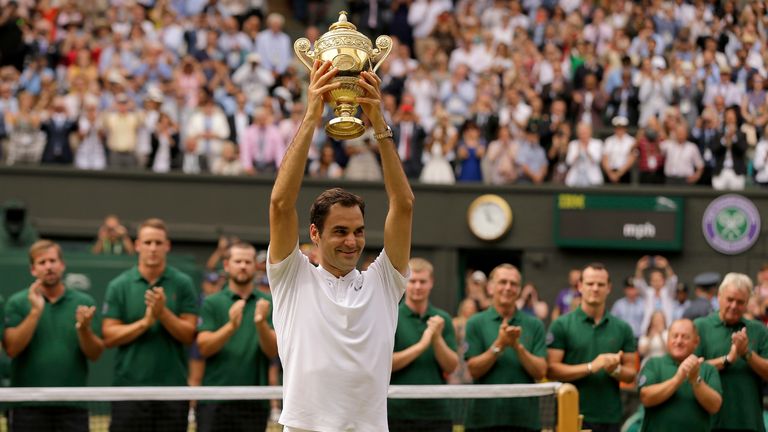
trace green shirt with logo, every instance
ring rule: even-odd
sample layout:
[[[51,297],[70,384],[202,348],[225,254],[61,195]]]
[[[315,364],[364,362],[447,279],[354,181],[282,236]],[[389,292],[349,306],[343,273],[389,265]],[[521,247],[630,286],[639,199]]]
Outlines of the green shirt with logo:
[[[65,289],[64,294],[52,304],[47,299],[31,340],[24,350],[11,360],[11,377],[10,382],[12,387],[81,387],[87,385],[88,369],[88,359],[80,348],[76,325],[76,311],[79,306],[95,306],[95,301],[90,295],[73,289]],[[28,297],[29,289],[24,289],[11,296],[5,306],[5,328],[13,328],[19,326],[30,313],[31,307]],[[92,321],[93,331],[98,334],[99,320],[96,315]]]
[[[113,386],[187,386],[187,352],[183,344],[172,336],[158,320],[153,326],[133,341],[117,348]],[[191,277],[168,265],[160,278],[152,284],[141,276],[137,267],[126,271],[110,282],[107,288],[103,314],[105,318],[111,318],[119,320],[126,325],[139,320],[145,316],[146,307],[144,299],[145,292],[152,287],[163,287],[166,297],[166,307],[176,315],[189,314],[197,315],[198,311],[196,291]]]
[[[699,404],[694,394],[691,384],[686,379],[672,396],[661,404],[651,407],[645,408],[645,412],[641,432],[673,432],[686,430],[706,432],[710,430],[711,415]],[[667,381],[677,373],[680,364],[666,353],[664,356],[652,358],[648,360],[640,373],[638,380],[638,387],[642,388]],[[703,363],[700,368],[700,376],[706,384],[718,393],[722,393],[719,375],[716,369],[708,363]]]
[[[260,346],[258,333],[254,320],[256,304],[259,299],[265,299],[272,303],[270,296],[255,289],[246,299],[242,320],[241,324],[231,337],[217,353],[205,359],[206,365],[203,381],[203,386],[245,386],[268,385],[268,371],[271,360],[265,355]],[[225,286],[221,291],[206,298],[201,308],[198,324],[198,332],[216,332],[229,321],[229,308],[242,298]],[[271,328],[271,309],[267,319]]]
[[[572,365],[592,362],[599,354],[616,352],[632,353],[636,352],[636,343],[631,327],[625,322],[607,312],[597,325],[580,307],[558,318],[552,323],[547,339],[548,348],[564,350],[563,363]],[[572,382],[579,391],[579,406],[586,422],[615,424],[621,422],[622,410],[619,382],[608,374],[604,369]]]
[[[442,333],[443,338],[450,349],[456,351],[456,339],[451,317],[448,313],[429,304],[424,315],[420,315],[410,309],[403,300],[399,307],[397,327],[395,335],[394,352],[405,350],[418,342],[427,326],[428,319],[433,316],[441,316],[445,322]],[[392,372],[390,384],[395,385],[437,385],[446,383],[444,375],[437,360],[431,343],[428,349],[407,366],[400,370]],[[388,417],[400,419],[451,420],[451,406],[449,401],[441,399],[408,400],[404,399],[388,399]]]
[[[722,387],[723,404],[719,412],[713,416],[712,428],[717,429],[736,429],[756,431],[764,431],[762,395],[763,381],[752,369],[743,358],[738,358],[733,364],[720,371],[720,379]],[[764,325],[756,321],[743,319],[732,325],[726,325],[720,318],[718,311],[694,321],[700,336],[700,341],[696,354],[708,360],[722,357],[729,352],[731,344],[731,334],[746,327],[749,341],[749,348],[754,352],[764,358],[768,357],[768,333]]]
[[[466,423],[466,428],[483,428],[501,426],[513,426],[534,429],[541,429],[538,398],[509,398],[507,399],[486,399],[470,401]],[[464,357],[468,360],[487,351],[497,338],[502,318],[492,305],[484,311],[476,314],[469,319],[466,326],[466,339],[468,346]],[[531,384],[535,381],[525,370],[516,353],[512,348],[506,348],[497,357],[494,364],[484,376],[474,380],[474,384]],[[519,341],[532,355],[539,357],[546,358],[545,331],[542,322],[526,313],[518,310],[507,322],[509,326],[519,326],[522,330]]]

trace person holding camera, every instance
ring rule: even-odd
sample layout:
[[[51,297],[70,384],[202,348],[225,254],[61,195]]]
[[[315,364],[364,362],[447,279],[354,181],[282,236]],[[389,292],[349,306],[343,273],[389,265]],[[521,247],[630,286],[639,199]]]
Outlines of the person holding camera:
[[[642,334],[646,333],[650,323],[652,315],[658,310],[663,312],[666,324],[674,321],[674,307],[678,278],[671,266],[666,258],[658,255],[653,257],[646,255],[639,259],[636,266],[634,285],[640,291],[640,295],[645,298],[645,314],[640,329]],[[650,269],[648,280],[646,281],[644,273]]]
[[[118,216],[114,215],[108,215],[99,229],[97,238],[91,250],[93,254],[100,255],[131,255],[135,252],[133,243],[125,227],[120,222]]]

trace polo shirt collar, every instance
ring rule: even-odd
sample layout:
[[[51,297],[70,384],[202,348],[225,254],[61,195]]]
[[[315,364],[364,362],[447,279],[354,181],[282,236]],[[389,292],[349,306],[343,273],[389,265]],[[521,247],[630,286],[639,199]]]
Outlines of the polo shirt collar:
[[[51,304],[58,304],[62,302],[67,299],[68,299],[70,290],[66,288],[66,286],[65,285],[63,294],[54,302],[50,301],[47,296],[43,295],[43,297],[46,303]]]
[[[227,283],[222,289],[225,290],[225,291],[232,300],[240,300],[242,297],[238,294],[233,291]],[[246,299],[245,298],[246,302],[250,300],[251,299],[256,297],[256,288],[254,287],[253,289]]]
[[[739,321],[732,325],[728,325],[721,319],[719,315],[719,311],[714,311],[711,315],[712,320],[714,321],[716,326],[730,328],[739,328],[746,327],[748,321],[742,316]]]
[[[580,306],[573,311],[579,319],[592,325],[596,325],[594,319],[586,314]],[[598,326],[601,326],[609,321],[610,314],[606,310]]]
[[[135,281],[144,281],[148,283],[150,282],[144,278],[141,274],[138,269],[138,266],[134,266],[132,270],[132,277],[131,279]],[[167,264],[162,274],[160,276],[155,282],[156,284],[165,279],[167,275],[169,272],[169,267]]]
[[[499,314],[495,306],[491,305],[487,308],[487,312],[492,320],[501,322],[504,318]],[[519,314],[522,312],[516,308],[514,314],[508,320],[508,324],[518,323],[519,318]]]
[[[427,307],[423,315],[418,314],[418,313],[409,307],[405,301],[402,301],[401,307],[405,308],[409,317],[422,318],[426,317],[430,317],[436,314],[436,311],[432,304],[428,303]]]

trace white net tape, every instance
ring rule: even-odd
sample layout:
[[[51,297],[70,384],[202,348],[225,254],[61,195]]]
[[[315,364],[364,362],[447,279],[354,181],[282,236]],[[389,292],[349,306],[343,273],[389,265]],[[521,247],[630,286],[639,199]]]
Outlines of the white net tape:
[[[210,387],[48,387],[0,388],[0,402],[28,402],[75,401],[80,402],[103,401],[195,400],[213,399],[218,400],[237,400],[278,399],[282,398],[282,387],[276,386],[246,387],[246,386]],[[553,382],[540,384],[480,385],[395,385],[389,387],[389,397],[403,399],[459,399],[482,398],[525,397],[554,396],[562,383]]]

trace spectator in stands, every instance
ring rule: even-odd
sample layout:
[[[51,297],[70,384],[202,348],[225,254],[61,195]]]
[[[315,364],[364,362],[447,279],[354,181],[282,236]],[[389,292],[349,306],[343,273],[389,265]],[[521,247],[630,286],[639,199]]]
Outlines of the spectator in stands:
[[[262,58],[260,54],[256,53],[251,53],[246,57],[246,61],[232,73],[232,82],[241,87],[242,91],[247,97],[249,103],[253,106],[260,106],[264,101],[268,94],[268,89],[274,85],[275,80],[273,75],[269,69],[262,65]]]
[[[242,163],[238,154],[236,144],[231,141],[224,141],[222,144],[222,148],[221,157],[213,163],[211,173],[218,175],[236,176],[243,174],[243,168]]]
[[[392,128],[394,135],[393,139],[397,145],[398,153],[407,177],[418,179],[423,168],[422,155],[426,138],[426,134],[423,128],[421,127],[414,111],[413,105],[409,104],[402,104],[399,109],[396,115],[395,123]]]
[[[489,293],[488,295],[487,284],[488,280],[486,274],[480,270],[476,270],[468,273],[465,282],[466,297],[474,301],[478,311],[482,311],[488,308],[490,304]]]
[[[586,266],[582,271],[578,286],[582,296],[580,307],[554,321],[551,326],[547,337],[549,370],[547,375],[550,379],[572,383],[579,389],[580,409],[584,416],[584,427],[597,431],[618,431],[621,418],[622,404],[619,392],[619,383],[635,381],[636,342],[630,326],[606,311],[606,299],[612,287],[607,269],[602,264],[594,263]]]
[[[80,169],[104,170],[107,166],[107,159],[106,148],[103,139],[102,117],[99,116],[98,109],[98,104],[96,100],[91,99],[84,102],[83,112],[78,121],[78,134],[80,139],[80,143],[75,154],[75,166]]]
[[[531,384],[543,378],[547,369],[544,326],[540,320],[518,310],[516,304],[521,292],[521,275],[517,268],[509,264],[501,264],[491,271],[489,283],[489,290],[492,296],[492,305],[486,310],[472,316],[467,323],[466,333],[468,348],[465,354],[468,368],[476,384]],[[467,431],[516,430],[537,430],[541,428],[537,401],[533,398],[516,398],[512,399],[491,399],[480,402],[471,400],[465,425]]]
[[[688,136],[687,124],[677,124],[674,129],[673,136],[661,143],[661,148],[665,158],[664,169],[665,179],[666,184],[694,184],[698,181],[702,174],[704,169],[704,163],[701,155],[696,145],[687,140]]]
[[[725,112],[724,123],[720,133],[721,139],[714,144],[713,153],[715,161],[715,168],[712,179],[712,187],[717,190],[744,190],[747,170],[746,155],[748,148],[746,136],[739,128],[738,109],[730,106]]]
[[[638,339],[638,353],[643,360],[643,365],[649,358],[663,356],[666,352],[667,338],[668,334],[666,320],[662,311],[658,310],[652,314],[649,326],[642,336]]]
[[[280,165],[285,151],[285,142],[279,129],[271,120],[269,112],[263,107],[259,107],[254,110],[253,123],[247,130],[239,143],[240,159],[245,173],[252,175],[257,174],[273,174]]]
[[[658,255],[653,257],[646,255],[639,259],[636,265],[634,283],[645,303],[645,312],[641,327],[642,334],[646,332],[653,312],[660,310],[664,313],[666,323],[674,321],[675,299],[678,280],[677,276],[666,258]],[[647,283],[644,273],[650,269]]]
[[[755,149],[753,163],[753,167],[755,171],[755,180],[757,184],[763,187],[768,187],[768,125],[763,132],[761,140],[758,143]]]
[[[333,146],[328,142],[321,150],[321,156],[319,160],[313,161],[310,163],[308,171],[311,177],[320,178],[338,179],[342,177],[344,173],[343,170],[335,160],[335,155]]]
[[[235,104],[234,111],[228,114],[227,117],[230,133],[228,139],[233,142],[239,142],[240,138],[244,136],[247,129],[252,122],[252,117],[253,107],[248,102],[246,94],[241,91],[237,91],[234,95],[234,100]],[[287,119],[282,121],[289,121]]]
[[[511,133],[508,127],[500,127],[498,131],[497,139],[489,143],[483,162],[486,169],[486,181],[494,185],[511,184],[515,182],[520,174],[518,169],[517,156],[519,145],[512,137]]]
[[[580,122],[577,127],[577,138],[569,143],[566,161],[569,167],[565,182],[567,186],[574,187],[581,187],[603,185],[603,175],[600,166],[603,154],[603,144],[601,140],[592,137],[592,128],[588,123]]]
[[[539,143],[539,128],[542,125],[529,123],[519,143],[519,147],[514,159],[520,172],[517,183],[524,183],[539,184],[543,183],[547,175],[548,169],[548,162],[546,153]]]
[[[7,354],[11,359],[11,387],[86,387],[89,361],[97,361],[104,349],[104,344],[97,331],[99,321],[94,299],[84,292],[66,288],[62,279],[65,269],[61,246],[49,240],[39,240],[29,248],[30,272],[35,279],[31,285],[11,296],[5,306],[5,315],[3,345]],[[15,431],[60,430],[65,431],[86,431],[89,427],[89,416],[87,408],[65,404],[58,406],[54,404],[28,404],[14,406],[9,413],[9,429]]]
[[[167,254],[170,250],[171,245],[165,223],[159,219],[152,218],[145,221],[139,226],[135,246],[138,256],[138,265],[124,272],[109,283],[105,297],[102,331],[106,347],[118,347],[113,376],[113,386],[187,386],[187,353],[184,346],[193,343],[198,310],[197,295],[191,278],[167,263]],[[110,431],[187,431],[188,401],[123,401],[112,403]]]
[[[135,252],[133,243],[126,228],[121,223],[119,219],[116,215],[109,215],[105,217],[103,224],[99,227],[98,236],[91,250],[93,254],[102,255],[131,255]]]
[[[714,155],[714,150],[716,146],[720,146],[721,136],[721,132],[718,127],[718,122],[714,108],[706,108],[697,120],[695,125],[691,131],[691,136],[696,144],[702,157],[704,164],[704,169],[698,183],[699,184],[708,186],[712,184],[712,178],[716,165],[716,161]]]
[[[571,311],[571,306],[574,302],[574,298],[579,298],[581,294],[578,289],[579,282],[581,275],[581,270],[573,267],[568,274],[568,286],[559,291],[555,301],[555,304],[552,310],[551,320],[553,321],[559,317]]]
[[[602,166],[606,182],[615,184],[619,183],[626,184],[630,183],[631,170],[634,165],[637,158],[636,142],[634,138],[627,133],[627,128],[629,124],[629,120],[625,117],[617,116],[612,119],[612,124],[614,127],[614,134],[606,138],[603,154]]]
[[[748,88],[746,93],[742,98],[740,106],[740,113],[745,122],[753,126],[760,132],[768,123],[768,93],[765,86],[765,78],[759,73],[755,73],[751,75],[751,87]]]
[[[276,76],[284,73],[293,58],[291,38],[283,31],[285,20],[281,14],[277,13],[270,13],[267,17],[266,22],[267,28],[261,31],[256,38],[255,46],[255,50],[260,56],[265,68],[270,71]]]
[[[717,310],[719,306],[717,295],[717,290],[721,280],[721,275],[716,272],[707,272],[696,275],[694,279],[694,298],[682,316],[692,320],[709,315],[713,311]]]
[[[554,132],[551,138],[551,145],[547,151],[549,180],[554,184],[564,185],[568,170],[568,166],[566,162],[571,130],[569,123],[561,123]]]
[[[11,165],[21,163],[36,164],[40,162],[41,155],[45,142],[40,132],[41,120],[40,115],[33,109],[34,101],[34,95],[28,91],[21,91],[18,96],[19,111],[15,112],[6,109],[4,121],[5,133],[8,137],[6,164]]]
[[[712,418],[712,427],[716,430],[763,430],[762,388],[768,377],[768,332],[763,324],[744,317],[748,300],[752,294],[752,282],[748,276],[740,273],[727,273],[720,285],[718,295],[719,311],[698,319],[695,322],[701,341],[695,354],[702,357],[719,371],[723,392],[723,404],[720,412]]]
[[[41,159],[41,164],[58,164],[71,165],[74,159],[73,148],[70,135],[77,130],[77,122],[69,118],[66,113],[66,109],[62,97],[56,97],[53,101],[48,119],[41,123],[41,128],[45,137],[45,144]]]
[[[150,152],[147,159],[147,168],[160,173],[179,170],[183,163],[179,146],[180,137],[178,129],[169,115],[164,112],[159,114],[157,122],[150,136]]]
[[[463,127],[462,135],[457,147],[457,169],[458,173],[456,179],[459,182],[479,182],[483,180],[483,175],[481,167],[481,161],[485,154],[486,144],[482,139],[480,130],[474,122],[466,121]]]
[[[468,347],[466,340],[466,325],[469,318],[479,311],[473,299],[466,297],[459,303],[458,313],[453,319],[453,325],[455,330],[457,347],[457,351],[459,363],[455,371],[449,376],[448,381],[451,384],[472,384],[472,378],[469,372],[464,355]]]
[[[456,369],[458,362],[456,338],[450,315],[446,312],[433,306],[428,299],[434,284],[434,269],[431,263],[421,258],[413,258],[409,260],[410,273],[404,298],[399,307],[397,327],[395,337],[390,385],[438,385],[446,383],[445,377]],[[429,429],[429,430],[450,432],[453,428],[452,413],[447,400],[432,400],[412,401],[401,399],[389,399],[388,404],[388,416],[389,430],[393,432]]]
[[[620,82],[616,84],[616,87],[610,90],[607,108],[607,114],[610,118],[621,117],[627,118],[629,124],[636,126],[638,119],[638,89],[633,83],[633,70],[631,61],[628,57],[622,60],[622,68],[614,72],[620,74]],[[605,80],[610,83],[611,75]]]
[[[540,300],[539,293],[534,283],[530,282],[526,282],[523,286],[520,296],[516,302],[517,309],[537,318],[543,322],[549,318],[549,308],[546,302]]]
[[[661,57],[656,56],[652,60],[647,58],[642,61],[644,66],[639,79],[639,91],[638,96],[640,103],[640,113],[639,124],[642,128],[647,125],[650,118],[655,116],[657,117],[661,115],[671,103],[673,99],[673,81],[671,75],[667,73],[667,65],[665,60]]]
[[[229,246],[227,257],[224,261],[224,270],[228,275],[228,282],[221,291],[206,298],[201,308],[197,339],[200,353],[205,359],[205,374],[201,383],[205,386],[268,386],[268,371],[271,359],[277,356],[277,346],[275,333],[271,323],[271,297],[254,288],[254,280],[256,273],[256,249],[247,243],[234,243]],[[260,400],[243,401],[200,402],[197,408],[198,430],[202,432],[225,431],[246,431],[266,429],[270,409],[269,402]]]
[[[222,143],[230,134],[229,125],[226,117],[222,110],[217,106],[211,95],[206,93],[201,98],[199,109],[193,112],[187,123],[181,126],[185,131],[186,145],[195,149],[184,155],[183,166],[184,172],[191,173],[210,172],[212,165],[220,158]]]
[[[640,399],[646,409],[643,421],[643,430],[659,430],[669,428],[677,429],[681,428],[704,431],[709,431],[711,426],[710,420],[720,409],[723,403],[723,390],[717,370],[701,358],[694,354],[700,339],[695,327],[689,319],[675,321],[670,327],[667,344],[668,354],[648,360],[640,373],[638,380],[640,391]]]
[[[626,322],[632,329],[634,337],[639,339],[643,332],[642,326],[645,313],[645,299],[640,295],[640,291],[635,285],[634,278],[629,277],[624,280],[624,296],[615,302],[612,307],[610,313]]]
[[[143,113],[135,109],[134,104],[125,93],[115,95],[115,104],[112,111],[105,114],[102,122],[109,152],[109,167],[114,169],[127,168],[134,168],[138,166],[138,160],[136,155],[138,140],[138,132],[144,121]]]
[[[574,92],[572,96],[575,110],[575,117],[578,122],[582,122],[591,126],[594,130],[598,130],[602,128],[603,124],[602,120],[608,99],[607,95],[604,92],[598,85],[598,79],[594,72],[588,72],[583,79],[583,88]],[[585,67],[583,63],[580,67]]]
[[[673,316],[673,319],[676,320],[683,318],[683,315],[686,309],[690,306],[691,302],[688,296],[688,286],[684,283],[678,281],[675,297]]]

